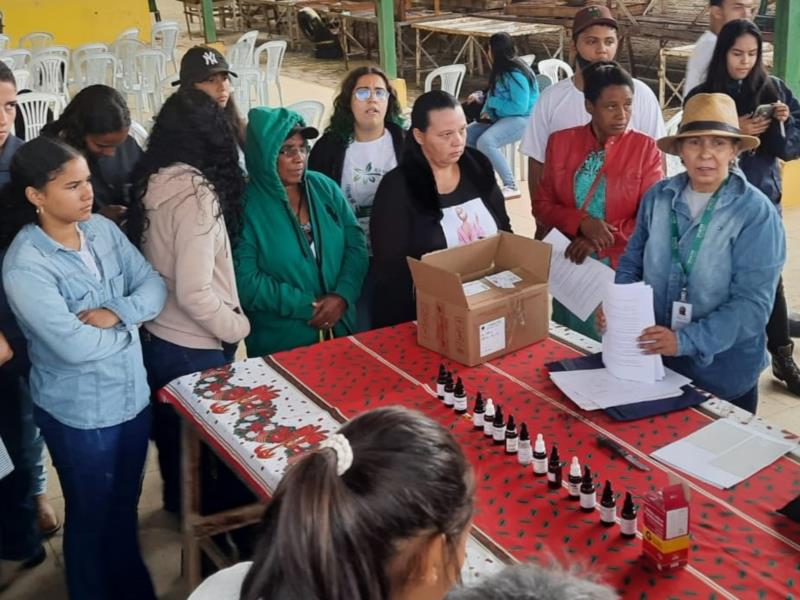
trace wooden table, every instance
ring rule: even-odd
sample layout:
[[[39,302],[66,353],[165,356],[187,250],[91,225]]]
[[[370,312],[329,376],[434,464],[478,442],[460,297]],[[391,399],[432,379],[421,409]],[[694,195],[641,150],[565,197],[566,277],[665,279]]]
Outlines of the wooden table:
[[[566,499],[564,491],[548,491],[544,482],[473,430],[469,415],[458,416],[436,399],[431,383],[442,357],[417,346],[414,324],[403,324],[181,377],[162,390],[159,397],[173,404],[184,419],[184,573],[193,587],[198,583],[201,549],[222,567],[227,559],[212,546],[210,536],[257,520],[264,508],[257,505],[210,516],[200,516],[197,484],[199,436],[262,498],[269,498],[289,461],[330,435],[340,424],[366,409],[398,403],[421,411],[452,430],[477,474],[476,517],[467,555],[466,581],[497,571],[504,563],[525,560],[546,562],[551,554],[563,561],[588,563],[626,597],[665,599],[670,598],[789,598],[800,554],[800,526],[773,512],[800,491],[800,469],[796,457],[784,457],[733,489],[721,491],[684,475],[691,489],[693,545],[688,568],[661,574],[638,562],[641,541],[620,539],[618,530],[601,528],[595,514],[585,515]],[[618,422],[601,413],[581,411],[561,395],[548,379],[543,363],[599,349],[597,343],[551,323],[551,339],[470,369],[445,360],[456,369],[472,396],[479,389],[531,426],[532,435],[541,430],[549,444],[557,441],[563,456],[578,455],[621,491],[629,490],[638,495],[667,483],[667,475],[676,473],[650,457],[651,451],[720,417],[752,422],[766,431],[770,426],[728,403],[713,398],[696,408],[636,421]],[[592,443],[597,432],[610,436],[651,468],[646,474]],[[775,428],[773,434],[790,435]]]
[[[456,64],[464,57],[469,71],[483,74],[483,60],[489,58],[482,44],[495,33],[504,32],[514,38],[518,38],[546,34],[559,34],[559,45],[557,51],[551,52],[545,45],[548,55],[560,57],[563,53],[564,43],[564,30],[562,26],[515,22],[506,20],[467,16],[439,20],[415,22],[411,26],[416,32],[416,51],[415,55],[416,81],[418,86],[423,72],[422,60],[423,54],[434,68],[441,66],[423,46],[433,36],[449,36],[455,39],[465,38],[452,63]]]

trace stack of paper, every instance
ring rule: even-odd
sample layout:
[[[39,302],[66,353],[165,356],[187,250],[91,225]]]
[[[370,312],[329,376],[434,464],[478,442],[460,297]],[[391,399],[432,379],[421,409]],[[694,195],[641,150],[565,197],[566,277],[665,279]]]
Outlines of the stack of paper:
[[[797,447],[797,442],[778,438],[728,419],[720,419],[682,439],[672,443],[652,453],[653,457],[721,489],[727,489],[749,477],[770,464],[787,452]]]
[[[611,374],[607,368],[596,369],[550,372],[550,377],[561,391],[583,410],[598,410],[612,407],[681,396],[683,392],[681,388],[691,382],[691,380],[669,369],[665,369],[665,376],[660,382],[646,383],[620,379]]]
[[[603,363],[610,373],[618,378],[646,383],[653,383],[664,378],[665,372],[661,356],[656,354],[650,355],[646,354],[640,349],[638,340],[644,329],[655,325],[653,298],[653,290],[649,285],[640,282],[632,284],[608,284],[603,302],[603,308],[606,320],[606,330],[603,336],[602,345]]]
[[[14,467],[10,457],[3,443],[2,438],[0,438],[0,479],[12,472]]]
[[[583,321],[587,320],[601,303],[607,285],[614,282],[614,271],[603,263],[592,258],[588,258],[580,265],[574,263],[565,257],[564,253],[570,243],[569,239],[557,229],[552,229],[542,241],[552,244],[549,281],[549,290],[553,297],[570,311]]]

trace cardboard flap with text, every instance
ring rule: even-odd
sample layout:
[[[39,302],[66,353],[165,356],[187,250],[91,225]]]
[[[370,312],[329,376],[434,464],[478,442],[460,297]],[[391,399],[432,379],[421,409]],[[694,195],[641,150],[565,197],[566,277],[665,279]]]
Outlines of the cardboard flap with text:
[[[420,292],[434,295],[447,302],[466,307],[467,302],[458,273],[453,273],[408,256],[407,260],[416,289]]]
[[[551,245],[540,241],[509,233],[502,232],[498,235],[499,243],[494,259],[496,270],[512,269],[520,266],[543,283],[549,280],[550,259],[552,249]]]

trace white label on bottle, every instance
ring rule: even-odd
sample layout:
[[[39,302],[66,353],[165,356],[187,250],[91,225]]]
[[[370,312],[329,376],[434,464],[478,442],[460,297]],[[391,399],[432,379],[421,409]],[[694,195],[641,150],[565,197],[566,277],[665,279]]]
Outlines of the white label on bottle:
[[[437,383],[436,388],[436,393],[438,398],[443,399],[444,399],[444,393],[445,395],[444,388],[444,384],[440,383]]]
[[[493,426],[493,440],[500,442],[505,439],[505,426]]]
[[[580,496],[580,482],[576,483],[568,482],[568,495],[576,498]]]
[[[556,480],[556,473],[554,472],[548,471],[547,474],[547,480],[550,482],[555,482]]]
[[[484,434],[487,436],[492,436],[494,428],[493,427],[493,415],[484,415]]]
[[[543,459],[533,458],[533,467],[534,473],[538,474],[542,474],[547,473],[547,460]]]
[[[637,518],[630,519],[626,519],[622,518],[620,522],[621,533],[632,536],[636,534],[637,530]]]
[[[479,349],[480,357],[484,357],[499,351],[506,347],[505,325],[505,317],[499,318],[479,325]]]
[[[589,509],[595,507],[596,499],[596,494],[593,490],[593,492],[589,493],[580,492],[580,504],[581,508]]]
[[[516,453],[518,450],[518,437],[512,438],[506,438],[506,451],[510,453]]]
[[[473,423],[475,427],[481,427],[481,429],[484,425],[484,413],[479,413],[475,412],[477,413],[473,413]]]
[[[531,450],[529,443],[524,445],[521,441],[518,446],[518,460],[520,464],[524,465],[528,465],[531,461],[532,457]]]
[[[444,399],[444,401],[445,405],[449,406],[453,406],[454,404],[454,396],[452,392],[445,392]]]
[[[454,397],[454,409],[458,411],[467,411],[467,396],[462,397]]]
[[[601,521],[607,523],[611,523],[615,522],[616,512],[616,507],[606,507],[601,504],[600,509]]]

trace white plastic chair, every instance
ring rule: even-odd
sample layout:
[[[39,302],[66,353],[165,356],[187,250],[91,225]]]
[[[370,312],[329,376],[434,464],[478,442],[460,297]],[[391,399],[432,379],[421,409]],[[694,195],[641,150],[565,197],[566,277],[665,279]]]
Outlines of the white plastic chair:
[[[270,41],[259,46],[254,52],[254,63],[260,71],[261,85],[262,94],[261,99],[261,103],[265,106],[269,104],[269,85],[274,83],[277,88],[279,99],[279,106],[283,105],[282,89],[280,79],[280,72],[287,45],[286,41],[281,40],[279,41]],[[261,56],[266,53],[266,59],[264,67],[261,66]]]
[[[51,94],[55,95],[63,99],[64,105],[69,99],[69,95],[67,85],[67,79],[68,59],[61,54],[50,54],[44,53],[34,57],[31,62],[30,70],[32,79],[31,84],[34,91]]]
[[[295,102],[285,108],[301,115],[306,125],[314,127],[320,130],[325,110],[324,104],[318,101],[312,100]]]
[[[669,177],[680,173],[686,170],[679,156],[665,153],[666,161],[666,176]],[[683,115],[683,111],[680,110],[674,114],[665,125],[667,137],[668,136],[677,134]]]
[[[12,62],[11,66],[13,69],[30,68],[31,52],[26,49],[12,49],[4,51],[0,55],[8,63],[9,58]]]
[[[237,69],[247,68],[258,65],[254,61],[254,54],[255,46],[259,32],[256,29],[245,33],[231,46],[227,53],[227,61],[233,70],[238,73]]]
[[[554,83],[562,79],[572,77],[574,72],[570,65],[559,59],[552,58],[539,61],[538,66],[539,73],[547,75]]]
[[[536,79],[538,88],[540,93],[545,89],[550,86],[554,83],[552,79],[548,75],[540,73],[536,75]]]
[[[179,34],[179,26],[177,22],[173,21],[161,21],[153,24],[151,31],[151,48],[162,51],[165,55],[167,60],[171,63],[175,72],[178,72],[178,64],[176,55],[176,51]]]
[[[145,127],[136,121],[132,121],[129,128],[129,133],[144,151],[146,147],[148,138],[149,138],[149,133]]]
[[[138,28],[130,28],[125,30],[124,30],[119,34],[115,40],[115,42],[125,39],[129,39],[138,40],[140,31]]]
[[[2,62],[11,69],[13,70],[14,68],[14,60],[15,59],[6,57],[0,56],[0,62]]]
[[[134,62],[134,58],[137,53],[148,48],[142,41],[131,39],[120,39],[113,43],[111,47],[111,51],[116,57],[118,61],[118,68],[117,81],[115,86],[121,93],[126,93],[127,89],[132,89],[138,82],[138,78]]]
[[[140,118],[144,117],[144,110],[155,111],[160,84],[166,75],[165,71],[166,57],[160,50],[146,49],[136,53],[134,57],[134,69],[137,79],[131,88],[126,88],[126,93],[134,95],[136,99],[136,111]]]
[[[6,35],[2,34],[0,34],[0,50],[4,50],[9,47],[10,41],[10,37]]]
[[[34,92],[17,95],[17,110],[22,114],[25,125],[25,129],[24,136],[25,140],[30,141],[39,135],[41,130],[48,121],[48,110],[52,112],[52,118],[57,119],[60,113],[61,107],[61,100],[58,96],[51,94]]]
[[[99,84],[114,87],[117,74],[119,71],[119,64],[116,56],[108,52],[86,54],[75,64],[76,80],[81,88]]]
[[[86,56],[94,54],[107,53],[109,50],[107,45],[103,43],[92,43],[82,45],[72,50],[71,57],[71,63],[70,67],[71,77],[70,82],[78,85],[83,88],[86,85],[82,81],[81,63]]]
[[[525,55],[522,55],[518,57],[529,66],[533,69],[533,63],[534,65],[536,55],[534,54],[529,54]]]
[[[39,31],[37,32],[32,32],[20,37],[19,44],[19,48],[31,50],[44,48],[53,44],[54,40],[54,34],[47,32]]]
[[[263,98],[262,88],[261,84],[262,80],[261,74],[257,68],[253,67],[243,67],[236,70],[238,77],[232,83],[231,90],[239,111],[245,116],[253,106],[266,105]]]
[[[466,65],[462,64],[454,64],[440,67],[429,73],[425,80],[424,91],[428,92],[432,90],[432,84],[437,77],[441,79],[440,87],[458,99],[463,80],[466,72]]]
[[[13,69],[13,73],[16,84],[17,91],[18,90],[30,89],[31,74],[29,70],[25,69]]]

